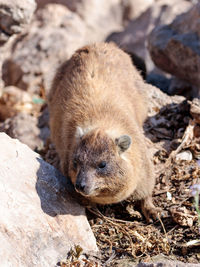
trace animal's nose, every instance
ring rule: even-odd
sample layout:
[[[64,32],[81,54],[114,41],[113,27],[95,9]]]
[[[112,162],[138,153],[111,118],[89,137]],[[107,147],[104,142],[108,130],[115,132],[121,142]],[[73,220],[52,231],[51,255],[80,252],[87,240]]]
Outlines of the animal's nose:
[[[84,181],[79,181],[81,182],[77,181],[75,185],[75,189],[80,192],[84,192],[85,186],[86,186]]]

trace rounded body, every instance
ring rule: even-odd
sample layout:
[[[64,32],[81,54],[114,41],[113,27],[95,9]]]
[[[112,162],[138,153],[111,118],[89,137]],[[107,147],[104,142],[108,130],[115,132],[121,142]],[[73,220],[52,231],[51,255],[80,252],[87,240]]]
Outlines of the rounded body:
[[[133,65],[129,55],[128,55],[112,43],[100,43],[87,46],[79,50],[67,61],[59,68],[53,81],[49,97],[50,123],[52,141],[55,145],[61,161],[61,169],[64,175],[70,178],[77,191],[90,200],[97,203],[106,204],[119,202],[125,199],[131,195],[138,200],[150,199],[155,182],[152,168],[152,164],[149,158],[145,143],[142,126],[147,114],[147,108],[143,91],[144,82],[139,73]]]

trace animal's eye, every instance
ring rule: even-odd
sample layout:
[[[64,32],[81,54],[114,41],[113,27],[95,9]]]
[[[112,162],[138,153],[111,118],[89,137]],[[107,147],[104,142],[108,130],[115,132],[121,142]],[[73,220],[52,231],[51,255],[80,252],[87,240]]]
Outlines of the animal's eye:
[[[77,160],[75,158],[73,161],[73,168],[76,169],[77,169]]]
[[[107,166],[107,163],[104,161],[103,161],[99,163],[98,168],[103,169]]]

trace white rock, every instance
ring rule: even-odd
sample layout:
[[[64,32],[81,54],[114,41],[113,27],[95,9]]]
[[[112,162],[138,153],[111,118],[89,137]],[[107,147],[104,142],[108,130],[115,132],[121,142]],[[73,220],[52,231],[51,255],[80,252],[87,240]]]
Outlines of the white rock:
[[[191,161],[193,159],[192,154],[189,150],[185,150],[187,151],[184,151],[176,155],[176,160],[180,160]]]
[[[5,133],[0,133],[0,211],[0,238],[1,242],[0,257],[1,261],[0,266],[16,266],[25,267],[29,266],[46,267],[55,266],[58,261],[66,257],[67,253],[72,246],[78,244],[85,250],[97,250],[96,242],[85,215],[85,211],[79,204],[75,203],[67,193],[62,190],[65,179],[56,169],[42,160],[38,154],[33,152],[30,148],[17,140],[9,138]]]

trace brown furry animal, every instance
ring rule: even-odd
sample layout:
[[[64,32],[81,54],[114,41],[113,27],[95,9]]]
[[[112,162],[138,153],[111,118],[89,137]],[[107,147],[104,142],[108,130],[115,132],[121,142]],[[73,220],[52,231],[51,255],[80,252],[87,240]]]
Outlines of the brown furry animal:
[[[144,82],[139,73],[133,65],[129,56],[124,52],[111,43],[100,43],[84,47],[76,52],[72,57],[59,68],[53,82],[49,97],[50,120],[51,136],[61,161],[61,169],[64,175],[70,178],[75,187],[75,190],[94,203],[106,204],[119,202],[133,195],[135,200],[141,200],[143,213],[148,220],[150,214],[156,215],[156,210],[152,203],[151,197],[154,186],[154,177],[151,163],[147,151],[142,130],[142,125],[146,117],[146,105],[141,91]]]

